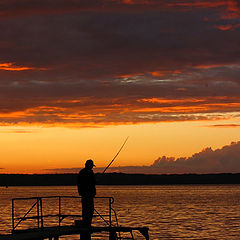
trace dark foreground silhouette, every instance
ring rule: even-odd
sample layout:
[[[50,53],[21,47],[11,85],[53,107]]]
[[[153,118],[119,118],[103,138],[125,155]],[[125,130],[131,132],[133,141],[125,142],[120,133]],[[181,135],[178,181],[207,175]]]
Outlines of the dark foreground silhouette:
[[[107,173],[103,174],[99,173],[95,173],[97,185],[157,185],[180,184],[240,184],[240,173],[233,174],[229,173],[217,174],[182,174],[158,175],[136,174],[112,173]],[[76,186],[77,178],[77,174],[0,174],[0,186],[61,186]]]
[[[94,173],[92,169],[94,165],[93,161],[90,159],[86,161],[85,166],[79,173],[77,177],[77,182],[78,192],[81,197],[82,205],[82,225],[85,227],[90,228],[91,226],[93,216],[94,212],[94,198],[96,194],[96,189],[95,184],[96,186],[96,181]],[[91,235],[90,231],[87,231],[87,232],[80,234],[80,239],[83,240],[91,240]]]

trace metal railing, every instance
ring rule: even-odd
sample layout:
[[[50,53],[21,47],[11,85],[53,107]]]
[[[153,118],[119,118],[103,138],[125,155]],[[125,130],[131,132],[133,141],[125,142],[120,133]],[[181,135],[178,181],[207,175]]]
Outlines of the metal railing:
[[[44,221],[45,219],[50,217],[54,217],[58,219],[58,226],[61,226],[61,223],[65,218],[70,217],[82,217],[82,215],[80,214],[62,214],[61,208],[63,199],[81,199],[81,197],[73,196],[49,196],[47,197],[43,197],[21,198],[16,198],[12,199],[12,231],[16,230],[16,229],[23,221],[36,219],[37,221],[37,228],[43,228],[44,226]],[[112,207],[113,201],[114,203],[114,198],[112,197],[96,197],[93,199],[103,199],[108,200],[108,214],[103,214],[98,211],[94,208],[95,215],[94,213],[94,217],[100,217],[110,228],[112,225],[112,220],[113,215],[118,226],[118,223],[116,213]],[[25,201],[28,200],[33,200],[33,202],[29,209],[28,209],[22,217],[16,217],[15,214],[15,202],[18,201]],[[57,214],[48,214],[44,215],[43,212],[43,200],[45,200],[46,199],[56,199],[58,204],[54,207],[58,209],[58,210]],[[30,216],[29,215],[34,213],[34,210],[36,215]],[[114,214],[111,213],[113,212]]]

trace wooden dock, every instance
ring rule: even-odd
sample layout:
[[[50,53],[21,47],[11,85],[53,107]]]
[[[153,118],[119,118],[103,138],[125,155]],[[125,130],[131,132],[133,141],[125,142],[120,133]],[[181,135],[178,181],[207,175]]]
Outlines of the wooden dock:
[[[51,196],[45,197],[22,198],[12,199],[12,229],[11,234],[0,235],[0,240],[42,240],[46,239],[51,240],[58,240],[60,236],[79,235],[81,240],[91,239],[91,235],[98,234],[104,234],[108,240],[135,239],[133,233],[138,232],[138,235],[142,235],[146,240],[149,240],[148,228],[146,227],[120,226],[118,222],[117,215],[112,206],[114,199],[111,197],[98,197],[95,199],[107,201],[108,207],[103,214],[99,212],[99,210],[94,209],[95,212],[94,217],[102,220],[102,224],[98,223],[96,224],[100,226],[93,226],[89,228],[82,226],[82,216],[78,214],[63,214],[62,209],[62,203],[64,199],[66,203],[71,199],[79,200],[80,197],[72,196]],[[43,200],[49,200],[53,201],[57,213],[53,214],[43,214]],[[15,202],[19,202],[20,201],[24,201],[24,205],[29,210],[21,216],[16,216]],[[46,221],[45,223],[46,218],[52,218],[56,220],[55,226],[47,226]],[[24,227],[23,223],[29,220],[34,220],[36,224],[32,225],[28,225]],[[64,220],[69,219],[74,219],[74,225],[72,221],[70,222]],[[25,203],[30,200],[30,204],[29,206]],[[127,238],[123,235],[128,235]]]
[[[85,232],[89,232],[89,230],[92,234],[96,233],[100,233],[107,232],[109,235],[109,240],[114,240],[118,239],[117,237],[117,233],[120,233],[127,232],[130,234],[134,231],[138,231],[144,236],[146,240],[149,240],[148,232],[148,228],[144,227],[91,227],[90,229],[77,226],[59,226],[55,227],[46,227],[42,229],[36,228],[37,229],[17,230],[13,233],[12,234],[0,235],[0,240],[39,240],[47,239],[52,240],[52,239],[57,240],[62,236],[71,235],[79,235]]]

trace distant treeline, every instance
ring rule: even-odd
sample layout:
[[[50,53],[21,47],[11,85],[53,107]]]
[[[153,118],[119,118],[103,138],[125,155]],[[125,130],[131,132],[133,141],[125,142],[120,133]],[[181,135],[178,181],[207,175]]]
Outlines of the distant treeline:
[[[100,185],[156,185],[179,184],[240,184],[240,173],[234,174],[229,173],[221,174],[165,174],[161,175],[135,174],[113,173],[106,173],[104,174],[96,173],[97,184]],[[0,174],[0,186],[71,186],[76,185],[77,174]]]

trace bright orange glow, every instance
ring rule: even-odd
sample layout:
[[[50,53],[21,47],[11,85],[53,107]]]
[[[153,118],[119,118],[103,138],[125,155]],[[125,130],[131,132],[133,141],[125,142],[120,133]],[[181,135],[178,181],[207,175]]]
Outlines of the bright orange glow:
[[[117,78],[128,78],[144,75],[141,73],[131,73],[133,74],[129,74],[117,76]]]
[[[46,70],[46,68],[36,68],[32,67],[20,66],[15,65],[15,63],[0,63],[0,70],[13,71],[19,71],[34,70]]]
[[[172,99],[156,98],[149,98],[135,99],[130,103],[126,102],[119,103],[118,100],[111,99],[111,101],[107,101],[104,99],[87,98],[72,100],[60,100],[49,102],[49,106],[41,106],[29,108],[21,111],[4,112],[0,113],[1,126],[8,124],[23,125],[27,125],[60,126],[73,127],[71,126],[82,127],[91,127],[127,124],[139,124],[147,122],[151,123],[153,121],[147,116],[152,113],[165,114],[200,114],[218,112],[227,112],[239,111],[240,105],[240,100],[237,96],[232,98],[221,96],[223,97],[193,98]],[[169,118],[160,119],[157,121],[172,121],[171,115]],[[137,113],[147,113],[144,117],[139,118]],[[123,114],[130,117],[123,118]],[[185,117],[179,120],[185,121]]]
[[[224,31],[225,31],[229,30],[233,28],[233,25],[229,25],[231,24],[227,25],[221,25],[215,27],[221,30]]]
[[[220,30],[225,31],[238,28],[240,27],[240,24],[229,24],[225,25],[220,25],[215,27]]]
[[[154,98],[146,99],[148,98],[145,98],[137,100],[140,102],[158,103],[166,103],[170,104],[175,103],[181,103],[192,102],[196,103],[196,102],[200,103],[205,101],[205,99],[197,99],[193,98],[189,99],[168,99]]]
[[[151,113],[149,112],[168,113],[191,113],[208,112],[210,111],[219,109],[220,110],[221,108],[224,109],[227,107],[229,108],[236,109],[240,107],[240,103],[228,103],[224,104],[218,103],[220,104],[214,103],[216,104],[203,104],[200,106],[180,106],[170,107],[162,108],[164,107],[154,108],[144,108],[133,110],[133,112],[138,112],[138,113],[142,112],[142,113],[146,112]]]
[[[31,70],[31,68],[29,67],[24,67],[16,66],[12,63],[1,63],[0,66],[0,70],[15,71]]]
[[[155,77],[161,77],[167,74],[178,74],[183,73],[179,70],[169,71],[167,71],[161,70],[163,71],[158,71],[150,72],[151,75]]]
[[[97,167],[102,167],[106,166],[119,149],[126,136],[130,137],[124,149],[114,163],[113,166],[135,166],[150,165],[160,156],[186,157],[207,147],[218,148],[231,142],[239,140],[240,128],[235,127],[231,128],[217,127],[208,128],[209,124],[216,125],[234,124],[234,119],[222,121],[194,122],[147,124],[132,125],[110,126],[102,128],[73,128],[25,126],[12,126],[0,127],[0,142],[1,146],[0,151],[1,157],[0,172],[4,173],[43,173],[50,172],[45,169],[66,168],[82,168],[86,159],[93,158]]]
[[[2,113],[0,113],[0,118],[6,118],[4,117],[12,118],[16,118],[16,119],[20,117],[25,116],[26,112],[24,111],[18,111],[16,112]]]

